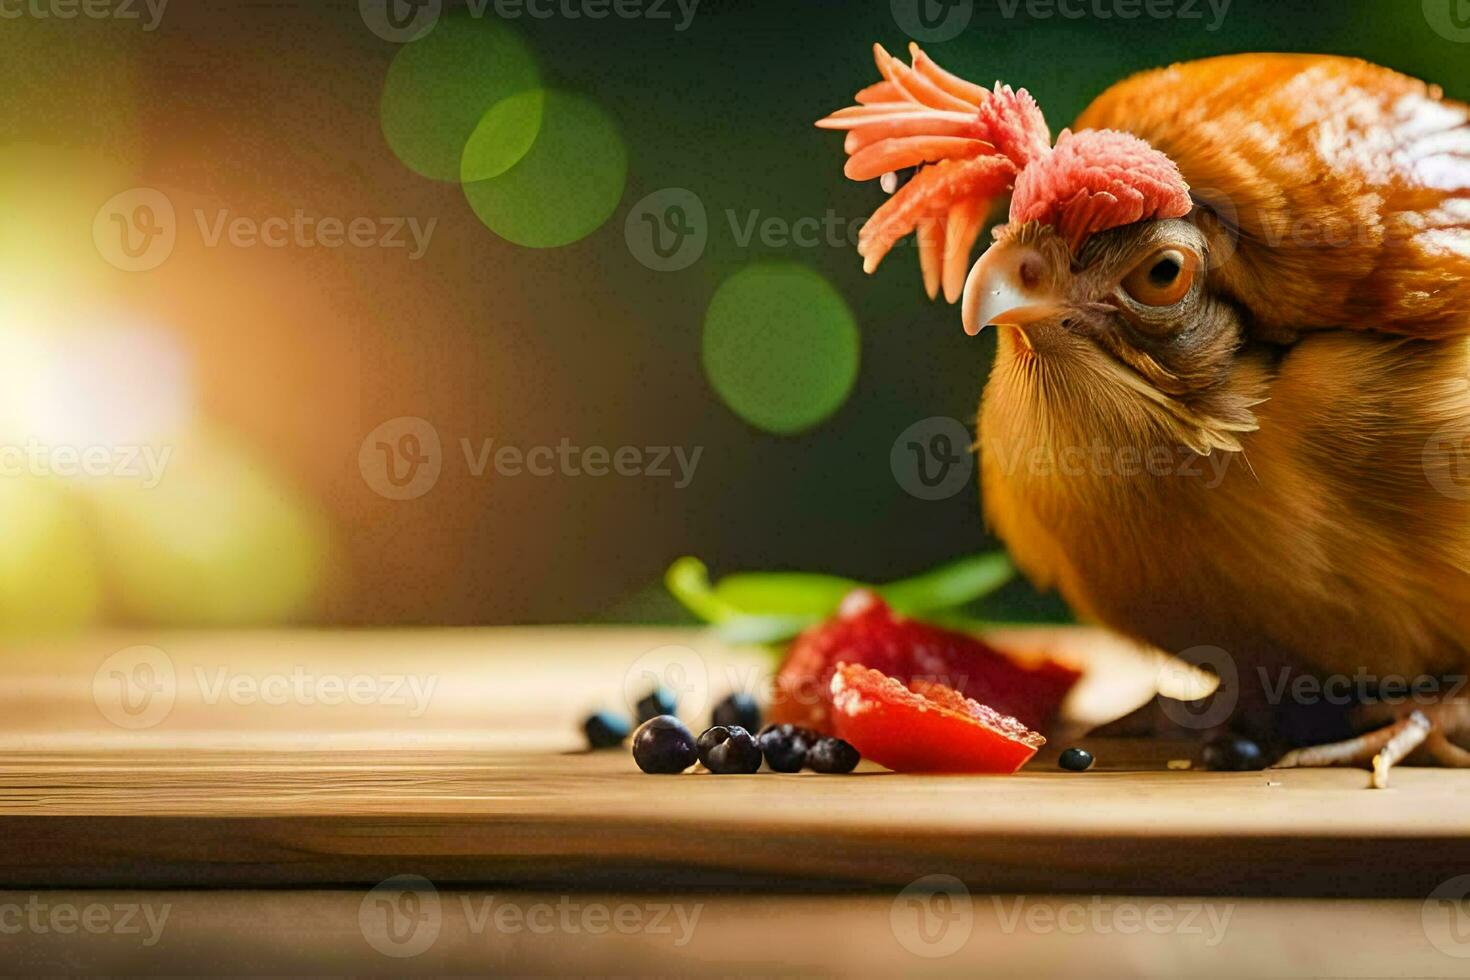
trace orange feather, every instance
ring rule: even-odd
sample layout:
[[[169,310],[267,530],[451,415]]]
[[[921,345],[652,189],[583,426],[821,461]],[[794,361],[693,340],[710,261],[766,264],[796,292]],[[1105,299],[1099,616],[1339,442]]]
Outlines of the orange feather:
[[[1297,330],[1360,326],[1429,340],[1470,333],[1470,108],[1444,98],[1439,88],[1360,60],[1331,56],[1252,54],[1214,58],[1143,73],[1109,88],[1077,119],[1077,128],[1109,128],[1132,132],[1169,156],[1179,166],[1196,200],[1210,208],[1235,239],[1235,254],[1211,274],[1250,309],[1264,335],[1287,340]]]

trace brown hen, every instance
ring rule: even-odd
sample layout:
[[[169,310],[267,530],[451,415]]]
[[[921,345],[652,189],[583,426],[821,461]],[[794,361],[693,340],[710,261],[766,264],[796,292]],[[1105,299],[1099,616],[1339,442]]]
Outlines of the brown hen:
[[[1036,585],[1058,588],[1079,615],[1219,670],[1223,693],[1240,700],[1235,727],[1283,735],[1282,707],[1304,697],[1285,680],[1300,671],[1378,699],[1412,681],[1446,694],[1470,668],[1470,112],[1434,87],[1358,59],[1264,53],[1216,58],[1144,73],[1107,89],[1054,144],[1030,96],[999,86],[991,93],[950,76],[915,48],[912,67],[878,51],[882,81],[821,125],[844,129],[861,177],[885,167],[917,167],[917,174],[873,216],[859,244],[871,269],[903,235],[916,230],[931,296],[941,281],[950,300],[990,201],[1010,198],[1010,218],[964,281],[965,328],[1002,327],[978,422],[984,512]],[[1287,757],[1285,764],[1378,760],[1380,770],[1417,747],[1447,764],[1467,762],[1465,705],[1446,699],[1367,737]],[[1394,713],[1416,705],[1405,694]]]

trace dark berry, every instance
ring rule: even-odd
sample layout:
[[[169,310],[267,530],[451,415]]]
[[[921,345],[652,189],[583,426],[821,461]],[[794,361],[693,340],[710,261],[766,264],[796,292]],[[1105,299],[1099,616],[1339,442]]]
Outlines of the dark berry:
[[[626,719],[610,712],[602,711],[589,716],[585,721],[583,726],[589,746],[594,749],[610,748],[620,746],[628,736],[631,727]]]
[[[680,773],[694,764],[698,757],[698,753],[694,736],[677,718],[669,715],[660,715],[643,723],[632,736],[632,752],[636,763],[644,772],[654,774],[671,774]]]
[[[1206,745],[1203,751],[1203,761],[1208,769],[1218,771],[1255,771],[1263,769],[1266,763],[1263,752],[1257,743],[1241,736],[1227,733],[1214,739]]]
[[[709,729],[700,736],[697,743],[699,760],[714,774],[752,773],[758,771],[762,761],[762,754],[754,739],[747,730],[739,726],[716,726]]]
[[[822,737],[808,751],[806,763],[814,772],[835,774],[850,773],[860,761],[860,754],[849,742],[833,737]]]
[[[757,732],[761,727],[762,715],[759,706],[753,697],[749,694],[737,692],[730,695],[714,707],[712,714],[712,726],[739,726],[750,732]]]
[[[636,711],[638,722],[643,723],[662,715],[674,715],[677,709],[677,699],[673,692],[663,687],[655,687],[643,698],[637,702]]]
[[[1060,768],[1071,771],[1080,772],[1088,770],[1094,764],[1094,757],[1089,751],[1075,746],[1062,751],[1058,759],[1058,764]]]
[[[758,743],[767,764],[773,771],[787,773],[797,772],[804,767],[810,747],[818,738],[808,729],[789,724],[773,724],[765,726],[758,738]]]

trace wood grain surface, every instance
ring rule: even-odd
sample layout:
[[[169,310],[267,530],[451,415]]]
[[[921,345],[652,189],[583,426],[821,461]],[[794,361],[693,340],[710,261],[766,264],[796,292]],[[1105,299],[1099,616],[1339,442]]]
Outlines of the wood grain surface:
[[[4,937],[2,970],[20,975],[80,974],[278,976],[431,975],[435,976],[992,977],[1036,980],[1043,977],[1290,978],[1464,977],[1470,935],[1453,932],[1443,914],[1418,901],[1139,897],[969,895],[947,906],[908,894],[724,894],[708,892],[538,892],[439,888],[418,905],[418,926],[388,928],[394,905],[371,892],[333,889],[186,891],[0,892],[0,908],[106,910],[117,921],[129,914],[127,931],[30,930]]]
[[[618,703],[652,674],[682,681],[693,708],[770,671],[766,653],[725,649],[704,634],[664,630],[549,629],[89,637],[19,652],[1,705],[0,882],[9,887],[370,884],[401,873],[447,882],[566,888],[900,887],[929,874],[950,874],[979,891],[1424,897],[1444,880],[1470,870],[1470,772],[1402,770],[1389,791],[1368,791],[1364,773],[1348,770],[1227,774],[1164,770],[1163,761],[1181,749],[1119,742],[1094,745],[1100,769],[1082,775],[1059,772],[1043,757],[1016,777],[906,777],[866,767],[854,775],[644,776],[623,752],[579,753],[576,722],[589,706]],[[1079,698],[1142,699],[1158,669],[1148,656],[1086,631],[1021,636],[1109,665],[1110,682]],[[118,714],[118,676],[138,678],[168,709]],[[355,681],[360,703],[332,698]],[[429,697],[398,699],[414,680]]]

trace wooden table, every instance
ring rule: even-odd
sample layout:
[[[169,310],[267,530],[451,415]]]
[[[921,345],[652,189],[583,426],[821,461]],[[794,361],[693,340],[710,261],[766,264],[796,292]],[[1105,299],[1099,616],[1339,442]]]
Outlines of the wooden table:
[[[1180,748],[1124,742],[1094,744],[1100,767],[1082,775],[1059,772],[1043,757],[1016,777],[906,777],[866,767],[852,776],[646,777],[623,752],[583,753],[576,723],[590,707],[620,704],[656,677],[681,688],[695,707],[768,676],[772,664],[761,650],[727,650],[706,634],[680,630],[573,629],[105,635],[12,648],[0,709],[0,925],[39,894],[54,907],[173,905],[163,942],[143,947],[135,934],[29,927],[0,940],[32,968],[199,970],[299,971],[292,950],[329,970],[395,970],[402,949],[364,920],[365,909],[436,906],[436,939],[410,960],[413,970],[544,972],[955,972],[975,963],[1020,976],[1075,960],[1103,973],[1330,975],[1466,975],[1470,939],[1437,896],[1470,893],[1470,809],[1470,772],[1400,770],[1390,791],[1366,791],[1364,773],[1346,770],[1222,774],[1165,769]],[[1088,630],[1008,636],[1010,644],[1063,648],[1101,668],[1072,705],[1078,716],[1148,696],[1158,667],[1149,655]],[[559,924],[548,933],[495,926],[481,913],[488,895],[526,915],[571,904],[605,912],[660,903],[705,915],[686,943],[647,924],[627,933]]]

